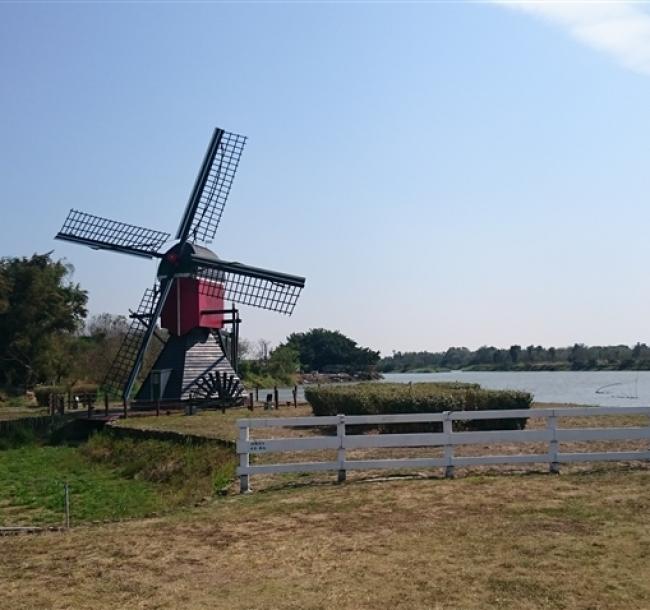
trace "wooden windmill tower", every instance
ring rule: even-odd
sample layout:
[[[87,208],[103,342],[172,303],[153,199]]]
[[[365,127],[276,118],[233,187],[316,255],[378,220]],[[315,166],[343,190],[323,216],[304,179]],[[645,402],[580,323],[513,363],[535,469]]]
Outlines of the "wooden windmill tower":
[[[135,397],[140,404],[157,402],[168,405],[177,405],[198,396],[222,405],[236,401],[243,389],[236,372],[237,346],[239,317],[234,305],[227,309],[226,302],[248,305],[291,315],[304,284],[305,278],[222,260],[206,246],[214,238],[246,140],[243,136],[216,128],[214,132],[182,218],[172,246],[161,250],[170,240],[171,234],[107,219],[71,209],[56,238],[82,244],[95,249],[111,250],[140,257],[161,259],[153,288],[146,290],[137,310],[131,314],[132,322],[104,382],[106,388],[121,392],[126,405],[142,367],[146,351],[153,338],[164,343],[162,350]],[[155,331],[159,318],[169,337],[163,337]],[[224,324],[232,325],[233,333],[226,334]]]

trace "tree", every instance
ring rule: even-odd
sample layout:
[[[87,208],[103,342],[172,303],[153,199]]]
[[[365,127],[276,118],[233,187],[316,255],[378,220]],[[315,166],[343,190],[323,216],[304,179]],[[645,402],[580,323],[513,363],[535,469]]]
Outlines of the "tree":
[[[588,351],[585,345],[576,343],[571,349],[568,359],[571,364],[573,370],[579,370],[587,368],[589,356]]]
[[[519,360],[519,356],[521,352],[521,347],[518,345],[514,345],[510,346],[509,351],[510,357],[513,364],[517,364]]]
[[[277,379],[283,383],[289,384],[293,381],[292,377],[298,370],[300,366],[299,355],[297,351],[291,347],[286,345],[281,345],[272,351],[268,360],[267,367],[267,371],[273,378]]]
[[[526,347],[527,360],[529,363],[533,362],[534,356],[534,349],[535,349],[533,345],[530,345]]]
[[[472,360],[472,364],[492,364],[494,361],[494,353],[497,351],[495,347],[481,346],[474,354]]]
[[[91,317],[85,326],[83,334],[76,338],[75,344],[70,346],[69,352],[74,355],[73,360],[68,369],[68,381],[76,381],[81,380],[101,384],[104,380],[109,369],[129,328],[129,322],[125,316],[103,313]],[[158,343],[154,340],[151,345],[151,349],[147,350],[147,365],[142,367],[143,371],[147,371],[152,359],[148,357],[151,351]]]
[[[468,348],[462,347],[450,347],[445,353],[441,363],[443,367],[458,369],[469,364],[471,357],[471,353]]]
[[[287,339],[285,345],[295,350],[298,354],[301,367],[306,371],[316,371],[331,370],[355,372],[361,370],[365,370],[378,362],[380,356],[378,352],[365,347],[358,346],[356,342],[337,331],[332,331],[321,328],[316,328],[304,333],[293,333]]]
[[[9,288],[8,279],[4,273],[0,273],[0,314],[4,313],[7,311],[9,304]]]
[[[49,253],[41,255],[35,254],[30,258],[4,258],[0,259],[0,311],[0,383],[13,386],[29,387],[36,383],[55,379],[60,373],[56,366],[65,338],[79,331],[86,316],[87,293],[69,280],[74,269],[62,261],[53,261]]]
[[[257,360],[266,361],[268,357],[270,350],[271,342],[263,338],[258,340],[256,353],[255,355]]]
[[[238,355],[240,359],[245,359],[251,354],[252,350],[252,343],[248,340],[240,337],[238,340]]]
[[[121,339],[126,333],[129,327],[129,323],[126,317],[122,315],[115,315],[108,313],[104,313],[92,316],[85,326],[85,333],[89,336],[97,338],[112,338],[117,337]]]

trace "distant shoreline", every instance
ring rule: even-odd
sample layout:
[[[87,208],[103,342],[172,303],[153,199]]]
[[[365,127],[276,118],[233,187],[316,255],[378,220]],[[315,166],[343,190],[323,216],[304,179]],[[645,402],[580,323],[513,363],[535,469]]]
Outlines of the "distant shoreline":
[[[492,367],[484,365],[479,365],[455,369],[445,368],[421,368],[401,370],[388,370],[380,371],[381,375],[392,374],[423,374],[440,373],[463,372],[570,372],[600,372],[649,371],[650,367],[637,367],[633,368],[607,367],[580,368],[578,369],[558,364],[557,366],[549,365],[540,365],[509,367]]]

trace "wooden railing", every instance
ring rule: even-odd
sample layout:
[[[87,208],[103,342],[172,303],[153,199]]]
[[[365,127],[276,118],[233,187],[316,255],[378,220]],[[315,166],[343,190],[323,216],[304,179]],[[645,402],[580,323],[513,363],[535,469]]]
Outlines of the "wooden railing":
[[[650,416],[650,407],[571,407],[573,408],[481,411],[461,411],[436,413],[357,416],[297,417],[238,420],[239,436],[237,447],[239,462],[237,473],[240,479],[240,492],[250,491],[250,477],[255,474],[337,471],[339,482],[345,481],[347,470],[397,469],[410,468],[443,468],[446,477],[453,477],[455,467],[502,464],[548,463],[551,472],[559,472],[560,463],[604,461],[650,460],[650,446],[643,451],[617,451],[578,453],[562,453],[559,448],[562,442],[605,441],[622,441],[650,439],[650,426],[638,427],[558,428],[558,418],[633,415]],[[548,443],[548,452],[540,454],[456,456],[453,449],[458,445],[483,445],[499,443],[526,443],[543,442]],[[368,448],[411,448],[416,447],[443,447],[443,457],[427,457],[349,460],[346,456],[346,450]],[[546,420],[546,428],[526,430],[453,431],[453,422],[502,419],[541,418]],[[337,450],[337,459],[332,461],[265,464],[251,464],[250,456],[265,453],[311,451],[317,450]],[[346,434],[346,426],[426,423],[437,422],[442,424],[442,432],[394,434]],[[250,429],[289,427],[322,427],[336,427],[337,435],[262,439],[250,440]]]

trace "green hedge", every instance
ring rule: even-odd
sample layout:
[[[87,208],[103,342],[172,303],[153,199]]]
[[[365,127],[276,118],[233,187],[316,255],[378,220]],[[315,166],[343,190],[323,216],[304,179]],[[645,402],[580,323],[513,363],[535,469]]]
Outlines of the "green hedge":
[[[362,415],[413,413],[436,413],[446,411],[471,411],[525,409],[531,408],[532,397],[529,393],[504,390],[482,390],[478,384],[441,383],[392,384],[362,383],[353,385],[310,387],[305,390],[305,395],[315,416],[329,416],[338,414]],[[527,417],[518,419],[484,420],[454,423],[456,430],[522,429],[526,426]],[[440,430],[441,424],[408,424],[396,426],[382,427],[391,431]]]
[[[67,397],[69,391],[72,396],[79,396],[81,403],[95,402],[97,398],[98,385],[89,383],[77,383],[71,388],[62,385],[58,386],[54,385],[49,385],[37,386],[34,390],[34,394],[38,405],[44,407],[49,406],[49,395],[53,394],[58,397]]]
[[[76,395],[79,399],[82,406],[94,405],[96,401],[99,388],[98,384],[84,383],[76,383],[71,389],[71,394],[74,398]]]
[[[49,407],[49,400],[50,394],[54,394],[56,396],[60,396],[65,395],[67,391],[64,386],[45,385],[43,386],[38,386],[34,389],[34,393],[38,406],[45,407]]]

